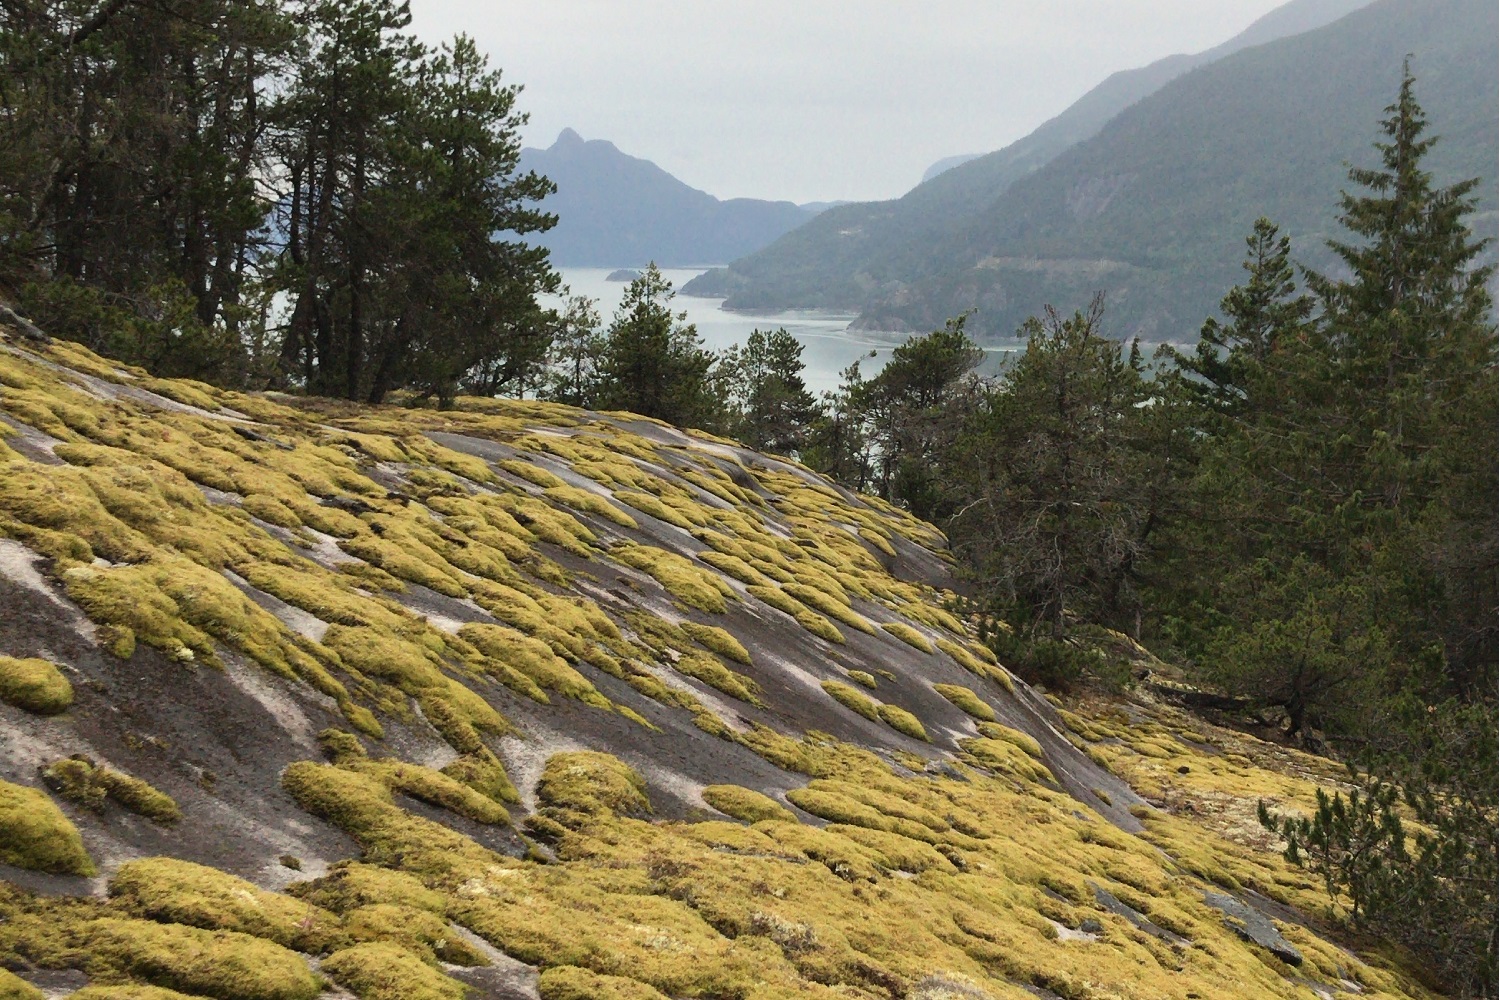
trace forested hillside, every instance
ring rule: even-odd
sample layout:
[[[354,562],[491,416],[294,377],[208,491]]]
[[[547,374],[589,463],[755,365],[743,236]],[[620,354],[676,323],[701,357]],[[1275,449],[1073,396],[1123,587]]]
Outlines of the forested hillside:
[[[839,301],[822,303],[860,310],[860,327],[923,331],[971,308],[970,330],[979,336],[1008,335],[1048,303],[1068,311],[1107,290],[1116,335],[1185,341],[1236,276],[1235,241],[1262,214],[1277,218],[1312,263],[1324,263],[1318,248],[1335,223],[1327,192],[1340,186],[1344,164],[1358,160],[1368,122],[1388,100],[1405,53],[1424,82],[1424,102],[1445,143],[1433,168],[1440,179],[1482,176],[1476,223],[1482,233],[1494,232],[1497,137],[1495,10],[1481,0],[1382,0],[1326,27],[1240,51],[1179,77],[1110,119],[1099,133],[997,190],[986,183],[960,197],[955,188],[984,161],[954,169],[865,220],[831,213],[730,269],[727,279],[704,279],[687,290],[728,294],[728,306],[812,305],[825,287]]]
[[[1236,51],[1323,26],[1364,5],[1369,0],[1293,0],[1262,17],[1236,37],[1200,54],[1170,56],[1144,67],[1114,73],[1060,114],[1010,146],[978,157],[928,178],[903,197],[889,202],[852,204],[800,227],[771,246],[686,285],[685,294],[728,296],[731,309],[835,308],[859,311],[890,282],[905,282],[922,273],[933,244],[986,208],[1020,178],[1041,168],[1065,150],[1095,135],[1116,115],[1184,73]]]

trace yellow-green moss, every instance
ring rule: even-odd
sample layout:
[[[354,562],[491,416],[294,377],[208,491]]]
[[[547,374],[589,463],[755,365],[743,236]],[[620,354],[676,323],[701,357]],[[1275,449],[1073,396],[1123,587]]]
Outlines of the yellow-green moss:
[[[848,673],[849,678],[864,687],[870,689],[876,689],[877,685],[877,680],[873,675],[867,672],[858,670],[850,670]]]
[[[514,804],[520,801],[519,794],[498,758],[486,747],[482,747],[474,752],[462,755],[440,768],[442,773],[460,782],[496,802]]]
[[[76,828],[43,791],[0,780],[0,862],[24,869],[63,874],[92,875],[97,872]]]
[[[657,519],[685,530],[690,530],[695,526],[693,521],[673,507],[665,503],[659,498],[650,494],[629,490],[623,490],[615,492],[615,499]]]
[[[45,1000],[46,995],[41,990],[0,966],[0,1000]]]
[[[72,686],[56,665],[47,660],[34,658],[18,659],[0,655],[0,700],[34,714],[45,715],[59,714],[71,706],[73,698]]]
[[[490,795],[481,793],[458,779],[432,768],[396,760],[365,760],[349,762],[345,766],[352,770],[373,776],[389,788],[481,823],[507,825],[511,822],[509,812]]]
[[[496,463],[499,468],[526,481],[544,489],[552,489],[565,486],[565,481],[551,472],[538,465],[518,459],[508,459]]]
[[[156,986],[136,985],[92,985],[68,994],[68,1000],[198,1000],[192,995]]]
[[[560,752],[549,757],[537,786],[538,801],[544,805],[586,813],[612,812],[626,814],[651,813],[644,780],[630,767],[609,754],[591,751]]]
[[[868,634],[875,634],[875,628],[868,620],[845,604],[835,599],[825,591],[812,586],[792,583],[786,585],[782,588],[784,592],[816,612]]]
[[[586,678],[559,656],[544,642],[511,628],[480,623],[470,623],[459,631],[460,638],[472,643],[488,657],[528,678],[538,686],[607,710],[612,705]]]
[[[979,726],[980,731],[988,738],[1009,742],[1021,748],[1030,756],[1038,760],[1042,759],[1042,751],[1038,742],[1028,734],[992,721]]]
[[[764,575],[748,563],[734,556],[711,550],[706,550],[698,553],[698,558],[703,562],[719,570],[734,579],[747,585],[758,586],[767,586],[772,582]]]
[[[208,931],[176,924],[162,924],[144,920],[105,918],[90,922],[81,929],[81,943],[93,964],[117,969],[139,979],[177,991],[228,1000],[312,1000],[320,991],[320,984],[300,955],[272,942],[233,931]]]
[[[883,704],[878,707],[879,718],[892,728],[910,737],[926,742],[931,742],[921,722],[909,712],[897,706],[889,704]]]
[[[880,721],[881,717],[876,703],[848,685],[833,681],[824,681],[821,685],[824,691],[845,707],[872,721]]]
[[[119,907],[134,916],[214,930],[234,930],[270,940],[295,950],[319,954],[338,947],[344,938],[335,915],[300,900],[262,890],[251,883],[212,868],[173,858],[151,858],[128,862],[109,880],[109,893]]]
[[[752,679],[729,669],[716,659],[705,654],[691,650],[679,653],[675,658],[668,657],[673,668],[684,675],[697,679],[727,695],[750,704],[761,705],[759,685]]]
[[[395,944],[383,942],[370,942],[356,945],[336,953],[323,962],[322,969],[333,980],[363,1000],[463,1000],[468,987],[431,968],[410,952]]]
[[[44,780],[63,797],[97,811],[107,799],[115,802],[123,808],[161,824],[171,825],[181,820],[182,814],[174,799],[142,780],[93,763],[84,758],[76,757],[58,761],[47,767],[43,773]]]
[[[655,547],[627,543],[616,547],[610,551],[610,556],[653,577],[674,597],[684,604],[705,612],[721,614],[727,611],[727,599],[733,592],[717,576],[701,569],[682,557]]]
[[[596,973],[576,966],[559,966],[544,970],[538,984],[541,1000],[667,1000],[665,995],[651,986],[632,979]]]
[[[316,880],[294,884],[287,889],[288,893],[311,904],[338,913],[346,913],[369,905],[388,904],[424,910],[439,914],[446,910],[446,900],[442,893],[429,889],[414,877],[399,871],[355,861],[341,861],[330,867],[327,874]]]
[[[993,723],[996,719],[995,711],[970,689],[959,685],[935,684],[934,691],[971,716],[981,721]]]
[[[679,622],[679,628],[701,645],[713,652],[739,663],[748,665],[752,663],[751,656],[742,643],[729,632],[716,626],[700,624],[692,621]]]
[[[344,929],[355,943],[383,941],[399,945],[429,964],[440,962],[465,966],[482,966],[490,964],[482,953],[452,929],[448,921],[432,911],[397,903],[373,903],[354,909],[345,915]]]
[[[548,499],[556,501],[583,512],[594,514],[625,528],[634,529],[638,528],[637,522],[629,515],[602,497],[586,489],[565,485],[559,485],[545,490],[543,495]]]
[[[766,820],[776,820],[788,822],[796,822],[795,816],[782,805],[764,794],[738,785],[711,785],[703,788],[702,795],[705,802],[713,808],[736,819],[752,824]]]
[[[912,647],[929,654],[933,653],[933,646],[922,634],[909,625],[900,622],[882,623],[881,626],[884,630]]]

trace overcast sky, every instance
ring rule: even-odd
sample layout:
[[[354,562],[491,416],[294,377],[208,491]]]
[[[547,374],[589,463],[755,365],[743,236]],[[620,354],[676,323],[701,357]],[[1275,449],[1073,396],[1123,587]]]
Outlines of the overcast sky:
[[[520,106],[530,114],[525,144],[548,147],[565,126],[654,162],[684,181],[719,197],[754,197],[797,201],[889,199],[911,188],[930,164],[948,155],[999,149],[1059,112],[1112,72],[1143,65],[1165,55],[1207,49],[1236,34],[1284,0],[592,0],[412,0],[415,32],[432,43],[462,31],[472,35],[511,82],[524,85]]]

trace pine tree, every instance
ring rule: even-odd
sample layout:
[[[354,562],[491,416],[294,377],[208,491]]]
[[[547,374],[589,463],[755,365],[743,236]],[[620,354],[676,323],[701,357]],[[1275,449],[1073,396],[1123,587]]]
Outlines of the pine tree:
[[[653,262],[627,289],[610,326],[600,363],[599,405],[604,408],[621,409],[681,426],[698,425],[715,409],[714,401],[709,399],[708,380],[715,356],[704,348],[694,325],[686,323],[686,313],[673,314],[670,306],[676,292]]]
[[[797,455],[805,445],[810,425],[816,413],[816,402],[803,381],[802,344],[783,328],[775,331],[752,330],[737,358],[737,386],[735,391],[741,411],[731,431],[749,447],[790,455]]]

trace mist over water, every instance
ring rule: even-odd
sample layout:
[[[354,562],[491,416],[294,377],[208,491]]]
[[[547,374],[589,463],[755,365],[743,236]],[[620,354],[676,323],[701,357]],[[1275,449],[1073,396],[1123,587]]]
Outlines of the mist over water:
[[[725,311],[720,307],[722,300],[678,295],[671,304],[675,313],[685,312],[708,348],[717,351],[745,342],[752,331],[784,328],[804,345],[804,381],[815,395],[838,388],[840,372],[858,359],[866,378],[878,372],[891,357],[892,349],[905,341],[909,334],[847,330],[855,315],[812,311],[795,311],[763,314]],[[627,288],[628,282],[606,280],[611,268],[559,268],[559,272],[572,294],[595,298],[603,325],[607,327]],[[663,268],[662,273],[677,290],[707,268]],[[1007,348],[987,348],[987,358],[982,371],[994,372]]]

